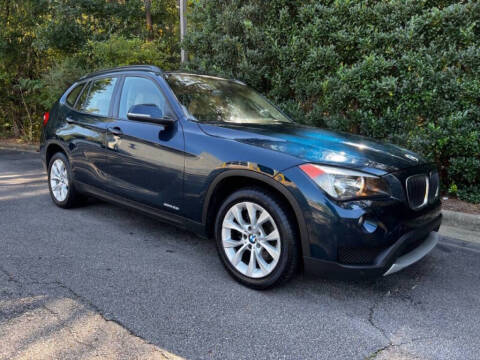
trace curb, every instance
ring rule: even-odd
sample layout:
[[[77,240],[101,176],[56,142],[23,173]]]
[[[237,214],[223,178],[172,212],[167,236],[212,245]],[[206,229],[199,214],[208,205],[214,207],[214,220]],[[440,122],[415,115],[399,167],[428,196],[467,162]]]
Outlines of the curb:
[[[480,233],[480,215],[476,215],[446,210],[442,210],[443,218],[442,225],[449,226]]]
[[[0,141],[0,149],[5,150],[15,150],[33,152],[39,152],[39,145],[23,144],[17,144],[4,142]]]

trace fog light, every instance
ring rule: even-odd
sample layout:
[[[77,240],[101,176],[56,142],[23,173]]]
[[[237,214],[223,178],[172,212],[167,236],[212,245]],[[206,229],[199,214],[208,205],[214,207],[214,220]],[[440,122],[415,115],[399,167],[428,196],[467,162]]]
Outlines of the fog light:
[[[376,231],[378,227],[378,222],[365,216],[361,216],[359,219],[358,224],[362,227],[364,231],[368,233],[372,233]]]
[[[375,232],[378,227],[378,223],[372,220],[366,219],[363,223],[363,227],[366,232],[371,233]]]

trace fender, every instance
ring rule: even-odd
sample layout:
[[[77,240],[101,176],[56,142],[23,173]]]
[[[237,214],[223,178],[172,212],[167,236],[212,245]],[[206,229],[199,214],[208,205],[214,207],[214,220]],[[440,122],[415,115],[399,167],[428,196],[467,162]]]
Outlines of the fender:
[[[202,224],[207,225],[207,214],[211,199],[217,186],[221,181],[231,177],[246,177],[258,180],[272,187],[279,192],[286,198],[293,210],[299,227],[302,252],[304,256],[309,253],[308,246],[308,233],[303,213],[296,199],[285,186],[281,182],[270,176],[250,170],[236,169],[227,170],[219,174],[210,184],[205,197],[202,213]],[[277,173],[275,177],[279,177],[284,178],[281,173]]]
[[[61,141],[54,139],[49,139],[51,140],[47,140],[45,145],[46,151],[50,145],[54,144],[60,146],[67,154],[67,156],[70,152],[70,150],[63,141]]]
[[[66,155],[68,160],[70,161],[70,149],[66,146],[64,142],[54,139],[50,139],[46,141],[44,146],[40,148],[41,159],[46,169],[49,165],[46,162],[46,155],[48,151],[48,149],[51,145],[55,145],[59,146],[63,150]]]

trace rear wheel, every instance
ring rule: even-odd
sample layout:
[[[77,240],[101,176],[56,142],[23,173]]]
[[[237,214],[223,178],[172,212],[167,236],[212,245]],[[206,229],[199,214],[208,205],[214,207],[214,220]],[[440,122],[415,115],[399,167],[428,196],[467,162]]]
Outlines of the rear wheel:
[[[65,154],[58,152],[52,156],[49,164],[48,173],[48,181],[51,198],[56,205],[63,208],[70,208],[78,204],[83,198],[75,189],[72,179],[70,165]]]
[[[238,191],[229,196],[222,205],[217,215],[215,230],[217,247],[221,260],[230,274],[238,281],[247,286],[258,289],[264,289],[279,284],[288,280],[293,276],[298,263],[298,251],[295,239],[294,227],[282,202],[277,199],[274,195],[257,188],[246,188]]]

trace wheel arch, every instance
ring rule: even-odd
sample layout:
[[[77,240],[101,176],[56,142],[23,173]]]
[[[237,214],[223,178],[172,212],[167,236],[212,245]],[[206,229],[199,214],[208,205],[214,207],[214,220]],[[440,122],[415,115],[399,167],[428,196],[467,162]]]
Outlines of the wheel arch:
[[[299,235],[300,249],[299,247],[301,258],[308,253],[308,234],[303,213],[297,201],[292,193],[282,184],[271,177],[249,170],[229,170],[223,172],[214,179],[210,185],[206,194],[202,212],[202,223],[204,224],[207,237],[213,236],[216,213],[221,205],[224,199],[232,193],[237,190],[244,187],[260,187],[274,194],[286,205],[288,210],[294,218],[296,229]]]
[[[60,152],[64,153],[68,160],[69,158],[68,152],[66,149],[60,142],[55,141],[51,141],[46,145],[45,150],[45,160],[46,168],[48,169],[49,164],[52,157],[55,153]]]

